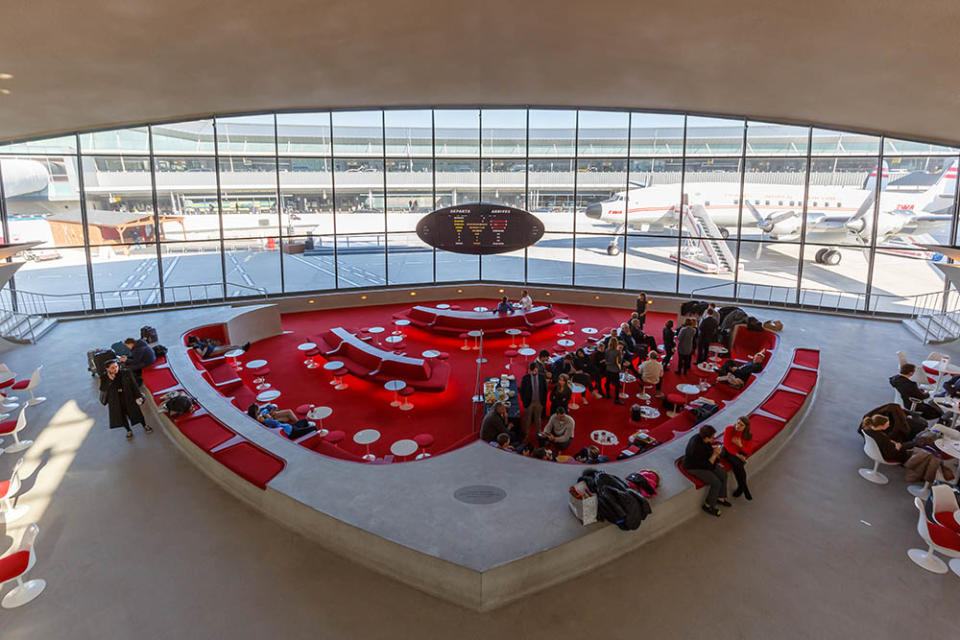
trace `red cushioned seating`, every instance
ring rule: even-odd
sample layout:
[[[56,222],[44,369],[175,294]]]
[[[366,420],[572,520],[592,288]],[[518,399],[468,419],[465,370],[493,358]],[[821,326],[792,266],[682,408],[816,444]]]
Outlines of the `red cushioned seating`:
[[[805,394],[799,394],[784,390],[776,390],[759,408],[778,417],[788,420],[794,416],[807,397]]]
[[[333,375],[339,377],[345,376],[349,374],[351,372],[346,368],[344,367],[333,371]]]
[[[195,336],[201,339],[213,339],[223,344],[227,344],[225,328],[224,324],[218,323],[195,328],[184,335],[183,344],[186,345],[190,336]]]
[[[283,469],[285,464],[283,460],[263,450],[249,442],[242,442],[210,454],[222,464],[259,488],[265,489],[267,483]]]
[[[208,451],[234,437],[235,433],[209,415],[203,415],[177,422],[177,427],[188,439],[204,451]]]
[[[26,572],[29,565],[30,554],[30,550],[22,550],[11,554],[0,559],[0,583],[14,579]]]
[[[762,350],[768,352],[772,352],[777,343],[777,335],[766,330],[757,332],[748,330],[745,325],[737,325],[734,329],[733,336],[731,341],[730,358],[742,360],[746,360],[756,353]]]
[[[699,489],[705,486],[704,482],[693,476],[689,475],[682,465],[683,458],[681,457],[675,460],[675,465],[680,472],[688,479],[692,482],[697,489]]]
[[[958,523],[954,517],[954,511],[941,511],[934,513],[934,520],[939,524],[957,533],[960,533],[960,523]]]
[[[176,386],[179,383],[168,368],[162,369],[144,369],[142,372],[144,384],[151,392],[156,392]]]
[[[753,437],[751,445],[753,453],[766,444],[784,428],[785,423],[770,417],[756,414],[750,414],[750,429]]]
[[[214,365],[204,365],[206,370],[215,384],[221,384],[228,381],[233,380],[238,378],[238,374],[234,368],[228,364],[216,364]]]
[[[518,356],[518,354],[517,350],[513,349],[509,349],[504,352],[505,357],[510,358],[514,358]]]
[[[468,333],[464,332],[463,332],[458,335],[459,339],[463,340],[467,340],[469,337]]]
[[[300,445],[319,453],[327,456],[354,462],[366,462],[359,456],[344,450],[326,441],[321,437],[315,434],[299,442]]]
[[[440,354],[436,356],[435,360],[445,360],[449,359],[450,355],[448,352],[441,352]]]
[[[310,411],[315,405],[311,404],[301,404],[295,408],[294,412],[300,415],[304,415]]]
[[[256,395],[247,387],[242,384],[231,390],[232,399],[231,403],[239,409],[245,412],[250,405],[256,403]]]
[[[413,439],[420,447],[425,448],[431,446],[434,442],[434,435],[424,433],[416,435]]]
[[[16,381],[11,388],[15,390],[20,390],[25,389],[28,385],[31,379],[27,379],[23,380]]]
[[[787,387],[808,393],[812,390],[816,383],[818,374],[814,371],[810,371],[803,369],[791,368],[781,384]]]
[[[0,389],[3,389],[11,386],[15,383],[15,379],[11,378],[11,379],[6,381],[2,383],[0,383]]]
[[[804,366],[810,368],[819,368],[820,354],[818,350],[806,349],[797,349],[793,360],[793,364]]]
[[[340,430],[333,430],[335,431],[330,431],[327,435],[323,437],[324,441],[325,441],[331,444],[337,444],[345,438],[345,433]]]
[[[413,325],[439,332],[458,334],[465,330],[482,329],[487,333],[500,333],[510,328],[531,327],[538,328],[551,324],[556,314],[548,307],[537,307],[528,312],[503,313],[461,312],[453,309],[443,310],[431,307],[415,306],[406,313]]]
[[[11,433],[15,428],[17,423],[17,419],[13,419],[0,422],[0,435]]]
[[[10,488],[11,483],[9,479],[0,482],[0,499],[6,498]]]
[[[397,392],[401,396],[407,397],[413,395],[417,389],[411,386],[407,386]]]

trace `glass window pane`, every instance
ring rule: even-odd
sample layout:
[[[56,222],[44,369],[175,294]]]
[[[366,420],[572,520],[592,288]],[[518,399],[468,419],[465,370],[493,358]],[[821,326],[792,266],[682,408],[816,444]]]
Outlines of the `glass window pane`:
[[[213,154],[215,150],[213,120],[199,120],[198,121],[153,125],[151,129],[153,140],[154,154],[174,154],[181,155],[204,154]]]
[[[76,156],[32,156],[28,157],[5,157],[0,160],[0,169],[3,173],[5,200],[11,238],[12,242],[43,242],[45,247],[60,246],[76,246],[84,244],[79,197],[79,181]]]
[[[440,250],[436,250],[436,281],[439,282],[479,280],[480,276],[479,270],[480,256],[455,253]]]
[[[750,121],[747,124],[747,155],[797,155],[802,156],[807,154],[809,127]]]
[[[628,121],[630,116],[627,112],[609,111],[596,111],[580,110],[578,120],[578,156],[627,156]]]
[[[736,206],[738,198],[724,203],[718,203],[709,209],[712,217],[717,212],[732,236],[736,236],[736,224],[726,224],[726,220],[733,223],[739,208],[742,222],[741,237],[755,240],[760,239],[784,242],[799,242],[802,234],[803,216],[803,204],[806,176],[806,158],[748,158],[746,165],[746,171],[744,175],[743,198],[745,202],[742,207]]]
[[[436,164],[436,208],[441,208],[458,204],[470,203],[479,201],[480,183],[480,159],[437,159]]]
[[[267,155],[272,156],[276,155],[275,127],[274,116],[271,114],[220,118],[216,118],[216,125],[218,152],[221,156],[234,154],[247,155]]]
[[[338,267],[338,288],[345,288],[381,286],[386,285],[384,234],[346,235],[340,232],[336,239]]]
[[[576,127],[576,110],[553,110],[531,109],[529,113],[529,156],[534,157],[574,156],[575,151]]]
[[[435,152],[437,157],[474,157],[479,156],[480,120],[480,111],[475,109],[438,109],[434,111],[435,145]]]
[[[624,194],[616,193],[611,195],[611,199],[587,211],[587,217],[593,219],[598,231],[600,227],[606,225],[608,229],[622,231],[624,209],[628,209],[629,233],[674,234],[679,228],[679,219],[676,213],[680,203],[681,181],[683,174],[683,158],[667,159],[656,158],[652,159],[631,159],[629,170],[629,191]]]
[[[528,209],[536,214],[543,221],[547,232],[572,232],[573,228],[575,162],[571,159],[536,159],[529,162],[529,194]]]
[[[337,111],[332,113],[333,129],[333,151],[335,156],[350,156],[383,157],[383,115],[380,110],[375,111]]]
[[[96,304],[100,308],[122,308],[161,303],[156,245],[149,244],[136,246],[109,246],[91,247],[91,256]]]
[[[432,132],[432,110],[386,110],[384,114],[385,122],[386,154],[403,157],[431,157],[433,145]]]
[[[524,157],[526,153],[526,124],[527,112],[523,109],[484,109],[481,114],[482,130],[481,134],[482,156],[487,157]]]
[[[957,184],[957,158],[947,156],[933,157],[911,156],[885,156],[884,161],[889,170],[890,180],[881,194],[879,206],[879,221],[876,237],[877,245],[916,253],[918,244],[950,244],[950,228],[954,213]],[[858,231],[861,236],[868,237],[871,231],[868,224]]]
[[[911,155],[932,155],[936,154],[945,155],[956,155],[958,152],[958,148],[917,141],[901,140],[888,137],[884,137],[884,156]]]
[[[575,260],[575,285],[579,286],[620,289],[623,283],[624,255],[612,255],[608,252],[609,238],[602,236],[584,235],[578,233],[576,237],[574,260]]]
[[[219,158],[223,233],[227,238],[276,236],[279,232],[279,221],[277,205],[277,184],[276,161],[274,157],[240,156],[228,156]]]
[[[738,279],[737,297],[742,300],[751,300],[761,303],[795,304],[796,300],[800,245],[793,243],[761,242],[742,241],[740,245],[740,261],[743,267]]]
[[[310,233],[320,235],[333,233],[333,200],[331,164],[329,159],[314,157],[291,157],[279,159],[279,175],[283,231],[286,235],[299,235]]]
[[[740,157],[714,157],[712,158],[688,158],[685,164],[684,193],[688,200],[688,214],[681,219],[681,227],[683,235],[701,238],[719,238],[731,235],[735,237],[739,216],[739,200],[742,164]],[[713,248],[707,243],[695,243],[702,246],[707,260],[707,254],[713,255]],[[706,210],[706,217],[700,214]],[[722,252],[722,247],[717,248]]]
[[[684,129],[684,115],[645,113],[633,112],[631,116],[630,154],[634,156],[653,155],[670,155],[679,156],[683,155]]]
[[[928,299],[931,304],[935,301],[939,302],[944,288],[944,275],[932,260],[932,254],[923,252],[907,252],[884,248],[878,248],[875,254],[871,296],[871,310],[889,313],[914,313],[917,296],[929,295]]]
[[[528,281],[532,283],[546,284],[571,285],[573,275],[574,243],[572,234],[547,233],[536,244],[527,248],[527,267]]]
[[[282,253],[284,288],[285,292],[299,292],[317,290],[330,290],[336,288],[334,252],[334,237],[331,235],[283,238],[284,249]]]
[[[481,159],[482,171],[482,192],[480,196],[480,201],[502,204],[525,209],[526,169],[526,164],[522,159],[514,158],[506,158],[502,159]]]
[[[586,208],[590,205],[597,202],[609,202],[624,195],[627,187],[627,167],[628,161],[624,159],[596,159],[578,159],[576,176],[577,196],[577,231],[597,231],[598,223],[603,224],[602,220],[585,216]]]
[[[90,309],[89,286],[85,252],[83,248],[33,249],[39,259],[26,261],[22,267],[15,273],[15,284],[18,292],[45,294],[46,311],[52,313],[86,310]]]
[[[155,157],[155,174],[157,189],[157,199],[163,235],[167,241],[180,240],[206,240],[219,238],[220,230],[217,189],[216,165],[213,157]]]
[[[677,253],[677,238],[645,236],[628,236],[626,240],[627,244],[626,257],[626,288],[635,290],[674,293],[677,282],[677,263],[669,257]]]
[[[76,136],[72,135],[67,136],[47,138],[16,143],[4,144],[0,144],[0,154],[54,154],[58,155],[65,154],[73,154],[77,152]]]
[[[160,243],[163,274],[165,299],[167,303],[188,303],[194,301],[223,298],[221,250],[219,241]]]
[[[98,153],[105,154],[110,153],[143,154],[149,153],[149,131],[147,127],[131,128],[83,133],[79,135],[81,148],[84,153]]]
[[[482,278],[485,281],[510,282],[524,283],[525,250],[519,250],[505,253],[481,256]]]
[[[278,150],[280,155],[316,155],[329,156],[331,152],[331,132],[330,115],[327,111],[317,113],[293,113],[277,114],[277,124]]]
[[[258,239],[224,241],[227,290],[228,297],[262,296],[266,293],[282,293],[280,270],[280,246],[278,237]]]
[[[393,233],[388,236],[388,266],[389,284],[405,284],[428,283],[433,282],[433,249],[420,240],[416,233]]]
[[[92,245],[106,244],[137,243],[155,240],[152,182],[149,157],[116,155],[118,156],[82,156],[89,240]],[[56,224],[67,224],[50,222],[52,226]]]
[[[337,233],[358,233],[384,231],[385,222],[383,213],[384,199],[384,165],[382,159],[372,158],[336,158],[334,162],[334,182],[336,190]]]
[[[678,294],[700,299],[708,299],[716,297],[732,297],[732,284],[734,280],[734,274],[732,270],[725,269],[712,271],[700,266],[704,262],[701,246],[693,246],[692,241],[686,240],[681,248],[682,263],[679,270],[680,276]],[[730,244],[731,253],[735,250],[735,243]],[[675,255],[677,251],[673,251],[670,255]]]
[[[877,161],[875,157],[835,157],[831,158],[813,158],[811,162],[810,183],[807,205],[808,210],[806,236],[808,242],[846,244],[860,246],[864,240],[869,243],[869,233],[874,215],[872,186],[876,179]],[[851,226],[862,206],[867,206],[858,229]]]
[[[404,159],[391,158],[386,161],[387,195],[387,205],[388,209],[387,224],[388,231],[413,231],[422,216],[433,210],[433,160],[429,158],[418,159],[414,158]]]
[[[723,155],[741,155],[743,146],[744,121],[737,119],[713,118],[691,116],[687,118],[686,139],[686,152],[687,156],[698,155],[708,156]]]
[[[863,310],[864,300],[868,267],[867,251],[861,248],[851,247],[825,246],[814,244],[807,244],[804,248],[804,269],[802,275],[800,305],[826,310]],[[825,255],[828,262],[839,259],[838,263],[834,265],[824,264],[817,258]]]
[[[811,154],[816,155],[876,155],[879,151],[879,137],[865,134],[826,129],[812,128],[812,143]]]

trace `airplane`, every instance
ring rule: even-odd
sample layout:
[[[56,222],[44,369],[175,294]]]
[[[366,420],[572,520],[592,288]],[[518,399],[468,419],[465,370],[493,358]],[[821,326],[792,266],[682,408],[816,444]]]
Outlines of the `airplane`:
[[[648,186],[631,181],[629,189],[616,193],[609,199],[589,204],[585,210],[586,217],[617,225],[617,236],[624,231],[624,210],[628,209],[628,227],[642,231],[680,229],[680,212],[689,212],[701,217],[706,216],[716,225],[722,239],[729,237],[729,228],[756,227],[761,233],[760,251],[763,240],[786,241],[798,239],[802,233],[804,185],[750,185],[744,193],[743,218],[740,223],[740,185],[733,183],[706,182],[685,184],[682,208],[677,201],[678,186],[674,184]],[[878,168],[876,166],[860,188],[810,185],[807,194],[807,239],[812,242],[836,243],[852,236],[859,245],[868,245],[873,231],[874,217],[872,213],[877,195]],[[923,234],[952,221],[958,167],[955,160],[939,176],[933,185],[921,192],[888,192],[889,171],[885,161],[880,169],[880,193],[896,194],[895,198],[883,196],[876,218],[878,242],[893,239],[903,234]],[[836,248],[823,248],[814,256],[817,263],[834,266],[840,263],[841,255]],[[613,237],[606,253],[613,256],[620,254],[619,237]]]
[[[39,161],[14,158],[3,159],[2,170],[4,195],[8,198],[39,192],[47,188],[50,180],[49,174],[45,165]]]

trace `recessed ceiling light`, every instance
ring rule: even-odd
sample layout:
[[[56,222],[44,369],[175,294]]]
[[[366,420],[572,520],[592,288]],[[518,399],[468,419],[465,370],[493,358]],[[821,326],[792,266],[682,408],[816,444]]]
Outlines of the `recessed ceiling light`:
[[[0,80],[12,80],[14,76],[12,74],[6,73],[0,73]]]
[[[7,95],[11,94],[12,93],[11,90],[3,88],[0,88],[0,94]]]

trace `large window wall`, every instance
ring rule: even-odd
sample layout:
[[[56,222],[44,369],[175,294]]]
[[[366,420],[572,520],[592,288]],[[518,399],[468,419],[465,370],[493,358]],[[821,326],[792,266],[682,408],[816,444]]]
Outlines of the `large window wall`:
[[[957,149],[866,134],[732,118],[619,110],[485,107],[322,111],[232,116],[92,132],[0,145],[3,238],[11,242],[38,242],[12,284],[19,292],[43,294],[49,310],[65,312],[303,292],[443,282],[489,281],[633,290],[863,311],[910,312],[914,295],[945,291],[937,247],[957,247]],[[528,209],[543,221],[546,233],[537,245],[507,254],[477,257],[434,250],[416,238],[416,222],[436,208],[480,200]]]

